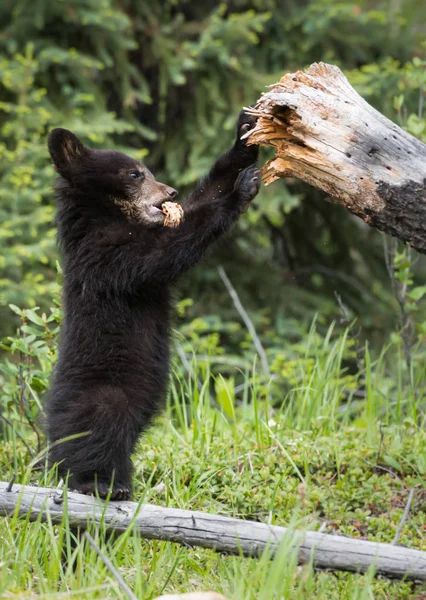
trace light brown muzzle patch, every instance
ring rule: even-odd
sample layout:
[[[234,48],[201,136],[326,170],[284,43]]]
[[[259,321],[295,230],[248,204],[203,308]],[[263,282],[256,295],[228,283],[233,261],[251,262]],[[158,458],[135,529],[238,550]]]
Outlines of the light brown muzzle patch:
[[[173,201],[177,195],[177,191],[173,188],[155,180],[152,174],[147,169],[145,177],[142,181],[129,182],[126,191],[126,198],[113,198],[114,203],[120,208],[130,222],[151,225],[163,224],[165,220],[165,216],[162,211],[162,204]]]

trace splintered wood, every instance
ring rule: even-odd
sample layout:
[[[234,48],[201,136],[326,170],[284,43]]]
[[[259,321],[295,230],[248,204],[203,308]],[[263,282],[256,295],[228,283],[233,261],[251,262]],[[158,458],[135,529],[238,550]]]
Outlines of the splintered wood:
[[[165,216],[164,226],[168,227],[173,228],[177,227],[181,222],[184,216],[184,212],[182,208],[179,204],[172,202],[166,202],[162,204],[162,211]]]
[[[249,144],[259,144],[272,147],[276,156],[267,162],[262,171],[263,181],[267,184],[284,177],[295,177],[323,190],[335,201],[363,219],[366,223],[408,242],[421,251],[426,253],[426,145],[410,135],[370,106],[351,86],[338,67],[321,63],[315,63],[307,70],[286,75],[259,99],[255,107],[244,110],[257,117],[257,125],[244,136]]]

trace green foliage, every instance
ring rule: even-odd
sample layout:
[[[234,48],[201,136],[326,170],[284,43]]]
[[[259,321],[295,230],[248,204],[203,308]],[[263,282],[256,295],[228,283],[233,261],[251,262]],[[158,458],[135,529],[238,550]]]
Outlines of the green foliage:
[[[231,141],[236,115],[241,106],[255,101],[267,85],[289,70],[298,69],[321,59],[339,64],[362,94],[380,110],[401,122],[412,134],[426,138],[423,106],[425,74],[421,24],[425,9],[421,0],[403,2],[314,0],[304,3],[272,0],[240,1],[230,4],[212,0],[195,5],[184,0],[149,1],[75,0],[51,3],[45,0],[6,0],[0,4],[0,329],[4,334],[12,331],[7,304],[48,307],[55,288],[54,199],[51,191],[53,176],[44,144],[49,128],[63,125],[77,132],[86,143],[101,147],[115,145],[146,159],[158,175],[183,191],[207,170],[213,160]],[[284,311],[309,322],[317,311],[336,315],[335,290],[355,313],[362,316],[364,326],[386,331],[398,315],[388,284],[379,234],[354,226],[353,218],[337,207],[325,207],[317,192],[299,184],[280,182],[263,191],[257,203],[236,228],[227,246],[217,248],[214,260],[224,262],[245,301],[253,311],[264,307],[270,316]],[[213,265],[208,263],[182,285],[183,298],[197,294],[199,300],[188,314],[189,318],[208,315],[208,299],[203,290],[221,293]],[[414,276],[423,276],[424,264],[419,263]],[[217,304],[226,321],[226,306]]]
[[[166,414],[142,439],[134,457],[135,496],[144,501],[219,513],[306,530],[322,530],[390,543],[400,522],[410,488],[414,490],[414,505],[401,534],[400,542],[426,551],[424,511],[426,464],[426,371],[423,345],[424,329],[418,309],[424,295],[424,286],[413,285],[411,254],[395,245],[388,249],[388,267],[401,315],[400,326],[378,356],[372,356],[368,344],[363,342],[356,322],[348,328],[346,307],[341,303],[342,319],[325,330],[319,317],[307,332],[299,321],[286,320],[274,331],[268,322],[258,323],[270,366],[270,378],[262,371],[253,341],[235,318],[224,323],[218,316],[183,322],[175,337],[176,360]],[[138,596],[148,598],[166,591],[187,591],[212,587],[235,599],[303,599],[307,597],[328,600],[384,597],[395,600],[413,597],[413,585],[375,580],[372,572],[363,577],[357,575],[316,573],[309,565],[298,571],[295,552],[287,542],[272,562],[265,553],[257,562],[239,557],[217,557],[212,551],[183,549],[164,542],[142,540],[132,527],[117,540],[106,536],[103,528],[92,534]],[[33,470],[45,443],[39,427],[43,417],[42,399],[55,358],[61,313],[56,306],[47,316],[36,308],[24,310],[11,306],[22,322],[17,335],[8,337],[2,348],[8,353],[0,367],[0,404],[3,436],[0,458],[0,480],[9,480],[15,472],[19,482],[56,486],[55,472]],[[25,593],[42,594],[70,592],[87,597],[120,597],[120,590],[82,538],[71,551],[72,530],[65,511],[62,524],[21,522],[17,517],[0,521],[0,595]],[[184,299],[177,308],[182,319],[193,303]],[[69,557],[67,565],[59,559],[64,552]],[[407,323],[414,325],[407,338]],[[231,334],[233,343],[222,343]],[[421,595],[423,587],[414,588]]]
[[[18,54],[10,59],[3,58],[0,62],[0,82],[2,86],[4,100],[0,102],[1,133],[0,154],[0,244],[4,251],[0,260],[2,276],[0,280],[0,305],[2,309],[2,322],[7,318],[3,308],[10,302],[34,303],[38,297],[46,295],[52,290],[49,284],[49,269],[56,255],[54,247],[54,232],[52,228],[53,210],[50,200],[53,171],[47,164],[45,147],[39,140],[51,118],[51,113],[44,89],[34,87],[34,78],[37,68],[33,55],[32,45],[28,45],[25,55]]]
[[[48,388],[52,367],[56,359],[57,349],[56,343],[59,331],[60,315],[60,308],[52,308],[49,315],[39,313],[39,307],[22,310],[11,304],[12,311],[21,318],[21,324],[17,336],[6,338],[4,343],[0,347],[11,356],[0,363],[0,412],[2,437],[6,439],[12,439],[15,443],[17,435],[20,439],[25,439],[32,431],[36,436],[37,442],[36,455],[40,452],[45,445],[42,426],[44,411],[42,400],[44,395]],[[17,465],[15,457],[15,469]]]
[[[9,319],[8,303],[33,305],[40,301],[47,307],[56,291],[56,267],[57,253],[55,239],[52,187],[54,172],[48,161],[45,133],[63,119],[48,96],[47,90],[37,86],[40,73],[45,67],[46,57],[41,53],[36,59],[34,44],[28,43],[24,54],[15,54],[10,58],[0,58],[0,244],[2,250],[0,258],[0,323],[6,330]],[[70,128],[93,143],[103,143],[109,133],[119,133],[132,127],[115,118],[113,114],[98,109],[93,95],[79,94],[74,96],[68,106],[62,106],[67,113],[67,123]],[[94,66],[86,60],[79,67],[93,70]]]
[[[426,467],[425,362],[413,351],[411,370],[408,374],[399,333],[377,359],[371,359],[367,348],[355,348],[360,343],[353,331],[331,329],[323,337],[313,325],[310,332],[288,343],[288,352],[298,358],[287,368],[283,360],[280,384],[286,380],[289,391],[284,402],[273,406],[274,388],[268,398],[252,351],[253,370],[245,375],[242,389],[235,385],[240,369],[228,364],[226,376],[215,372],[214,357],[225,355],[217,340],[199,342],[202,348],[208,347],[212,359],[192,359],[191,373],[181,373],[178,359],[166,413],[142,439],[135,454],[135,497],[142,501],[245,518],[306,530],[318,530],[391,543],[398,527],[410,490],[414,487],[414,504],[401,533],[400,543],[426,551],[424,524]],[[424,586],[373,578],[372,572],[363,577],[355,574],[315,572],[310,565],[297,569],[295,549],[286,541],[273,562],[265,555],[256,560],[218,555],[209,550],[184,548],[165,542],[141,540],[131,525],[125,536],[107,538],[103,527],[91,533],[138,597],[151,598],[162,593],[215,589],[235,600],[265,600],[283,599],[353,600],[373,597],[403,600],[425,592]],[[83,538],[72,546],[72,530],[66,512],[60,525],[22,520],[16,515],[0,520],[0,596],[72,593],[83,598],[122,597],[118,585]],[[57,485],[54,473],[34,470],[34,457],[39,451],[34,421],[40,392],[45,388],[55,354],[60,315],[56,307],[48,317],[35,310],[15,310],[23,321],[19,335],[6,343],[11,359],[3,362],[2,409],[12,426],[5,422],[0,462],[0,480],[9,481],[15,472],[19,483]],[[192,330],[194,348],[206,333],[197,323]],[[359,360],[357,371],[344,362],[353,359]],[[403,272],[406,261],[401,261],[398,268]],[[68,563],[60,560],[63,553],[68,556]]]

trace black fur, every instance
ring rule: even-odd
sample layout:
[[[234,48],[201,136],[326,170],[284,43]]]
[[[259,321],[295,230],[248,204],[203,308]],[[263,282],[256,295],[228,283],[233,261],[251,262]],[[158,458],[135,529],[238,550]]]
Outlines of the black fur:
[[[217,160],[207,177],[200,182],[190,197],[182,203],[185,214],[184,221],[175,229],[131,221],[111,199],[128,194],[122,173],[144,165],[118,152],[92,150],[83,146],[73,134],[65,130],[54,130],[49,137],[49,149],[60,176],[56,188],[58,199],[58,237],[62,251],[64,276],[64,315],[58,360],[48,400],[48,431],[51,444],[71,435],[84,434],[74,439],[52,445],[51,460],[58,463],[61,475],[70,474],[69,486],[85,493],[93,493],[95,489],[104,497],[110,489],[112,499],[125,499],[130,496],[131,462],[130,457],[139,436],[162,406],[168,382],[169,366],[169,286],[201,258],[206,248],[228,230],[258,191],[257,147],[248,147],[239,139],[255,122],[242,111],[237,126],[237,138],[231,149]],[[175,191],[151,179],[163,194],[175,195]]]

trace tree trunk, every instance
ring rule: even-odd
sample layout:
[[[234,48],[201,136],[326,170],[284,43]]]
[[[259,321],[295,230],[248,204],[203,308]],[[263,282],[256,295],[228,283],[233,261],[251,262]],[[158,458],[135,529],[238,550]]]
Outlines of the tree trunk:
[[[326,192],[331,198],[374,227],[407,242],[420,251],[426,254],[426,145],[410,135],[370,106],[351,86],[338,67],[316,62],[305,72],[299,71],[285,76],[260,98],[256,106],[247,110],[258,117],[257,126],[246,135],[249,144],[260,144],[274,147],[276,157],[267,162],[262,171],[264,183],[269,184],[279,178],[296,177]]]

